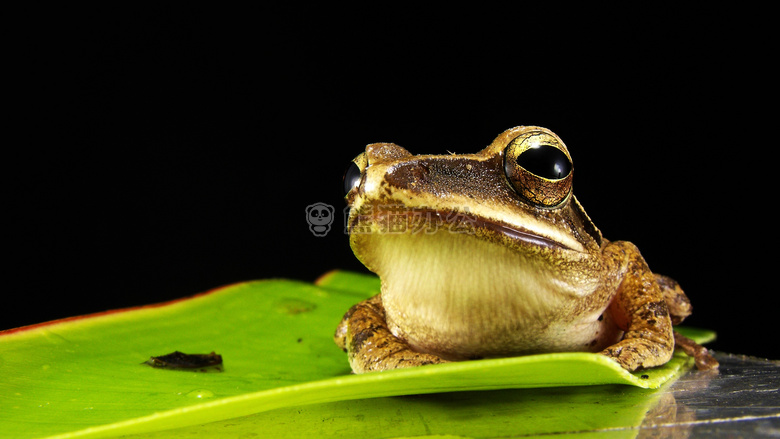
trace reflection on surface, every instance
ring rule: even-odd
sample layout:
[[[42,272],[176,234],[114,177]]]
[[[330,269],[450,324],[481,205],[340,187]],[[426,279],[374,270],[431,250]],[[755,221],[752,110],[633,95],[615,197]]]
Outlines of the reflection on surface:
[[[693,370],[660,391],[662,395],[657,406],[650,410],[642,423],[639,437],[683,438],[688,437],[780,437],[780,362],[726,354],[716,354],[721,366],[718,371],[699,371]]]
[[[780,363],[738,356],[719,354],[720,370],[706,372],[691,370],[674,382],[654,391],[623,385],[615,385],[465,392],[368,399],[309,405],[275,410],[254,415],[171,431],[132,436],[137,438],[197,436],[210,437],[337,437],[352,436],[377,438],[444,435],[475,438],[532,436],[621,438],[780,437],[780,396],[778,388]]]

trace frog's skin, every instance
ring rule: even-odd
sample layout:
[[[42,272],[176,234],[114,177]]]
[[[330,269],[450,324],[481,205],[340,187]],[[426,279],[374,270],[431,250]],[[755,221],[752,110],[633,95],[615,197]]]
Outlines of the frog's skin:
[[[413,155],[397,144],[372,143],[354,160],[345,177],[346,200],[350,207],[348,222],[351,246],[358,259],[381,278],[381,294],[351,307],[338,327],[334,339],[348,354],[349,362],[355,373],[471,359],[564,351],[600,352],[630,371],[665,364],[671,357],[676,344],[695,357],[700,369],[718,365],[705,349],[673,332],[673,326],[691,313],[690,302],[674,280],[652,273],[636,247],[630,242],[605,240],[572,193],[571,156],[562,141],[551,131],[538,127],[517,127],[500,134],[490,146],[475,154]]]

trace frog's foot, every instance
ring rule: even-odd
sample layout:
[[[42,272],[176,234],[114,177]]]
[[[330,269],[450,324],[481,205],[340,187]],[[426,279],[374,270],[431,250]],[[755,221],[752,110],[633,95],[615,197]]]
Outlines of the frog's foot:
[[[673,350],[668,344],[662,341],[645,338],[626,338],[600,352],[616,361],[625,369],[631,372],[641,368],[648,368],[662,365],[670,360]]]
[[[634,371],[640,368],[659,366],[665,364],[672,355],[665,343],[645,338],[627,338],[601,352],[603,354],[615,360],[624,368],[629,371]],[[694,359],[697,370],[708,370],[717,368],[720,363],[711,355],[707,349],[688,338],[674,332],[675,348],[679,348]]]
[[[386,324],[384,309],[379,294],[354,306],[347,312],[338,327],[334,336],[334,340],[341,349],[348,353],[348,357],[351,368],[356,373],[387,370],[448,362],[436,355],[416,352],[404,341],[393,335]]]
[[[685,352],[689,356],[693,357],[698,370],[708,370],[718,368],[719,364],[717,360],[712,356],[706,348],[698,344],[692,340],[674,331],[675,343],[675,347],[679,348]]]

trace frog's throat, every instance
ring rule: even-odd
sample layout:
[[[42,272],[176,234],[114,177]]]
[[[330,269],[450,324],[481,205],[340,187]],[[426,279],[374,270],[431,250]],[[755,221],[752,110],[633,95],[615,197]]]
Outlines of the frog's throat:
[[[584,254],[573,252],[556,252],[544,247],[536,247],[538,252],[518,252],[504,246],[472,236],[460,236],[441,231],[431,234],[409,234],[356,236],[353,245],[363,246],[361,260],[382,278],[382,299],[391,331],[419,349],[453,358],[465,355],[492,356],[518,352],[569,350],[592,341],[602,307],[575,313],[568,307],[583,306],[583,300],[599,288],[598,279],[582,274],[597,271],[596,261]],[[578,335],[560,338],[550,324],[551,316],[585,315],[586,327],[578,328]]]

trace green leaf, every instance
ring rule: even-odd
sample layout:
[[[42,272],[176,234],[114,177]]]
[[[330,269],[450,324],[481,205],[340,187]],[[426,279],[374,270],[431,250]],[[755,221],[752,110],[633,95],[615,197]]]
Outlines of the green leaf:
[[[241,431],[259,431],[260,426],[274,436],[312,434],[291,428],[291,423],[300,427],[323,428],[314,420],[350,407],[359,407],[370,416],[379,416],[382,410],[399,411],[397,400],[379,397],[484,390],[495,391],[459,393],[455,400],[470,401],[494,394],[485,406],[503,400],[508,408],[519,395],[495,389],[543,388],[616,384],[629,385],[620,394],[637,396],[645,403],[652,400],[643,389],[658,388],[690,364],[690,359],[679,353],[665,367],[630,374],[602,355],[581,353],[552,354],[446,364],[363,375],[350,375],[345,355],[332,342],[332,334],[343,313],[353,304],[380,291],[377,277],[345,272],[332,272],[322,277],[315,285],[289,280],[266,280],[237,284],[179,301],[58,321],[1,333],[0,340],[0,431],[8,437],[99,437],[169,430],[223,428],[227,419],[242,418],[229,424]],[[153,368],[143,363],[150,358],[175,351],[205,354],[214,351],[224,359],[223,372],[204,373]],[[569,391],[574,399],[589,399],[600,386]],[[712,336],[712,332],[685,333],[701,341]],[[434,408],[442,405],[434,402],[426,414],[451,413]],[[635,409],[643,404],[620,400],[619,405]],[[436,401],[436,394],[422,401]]]

